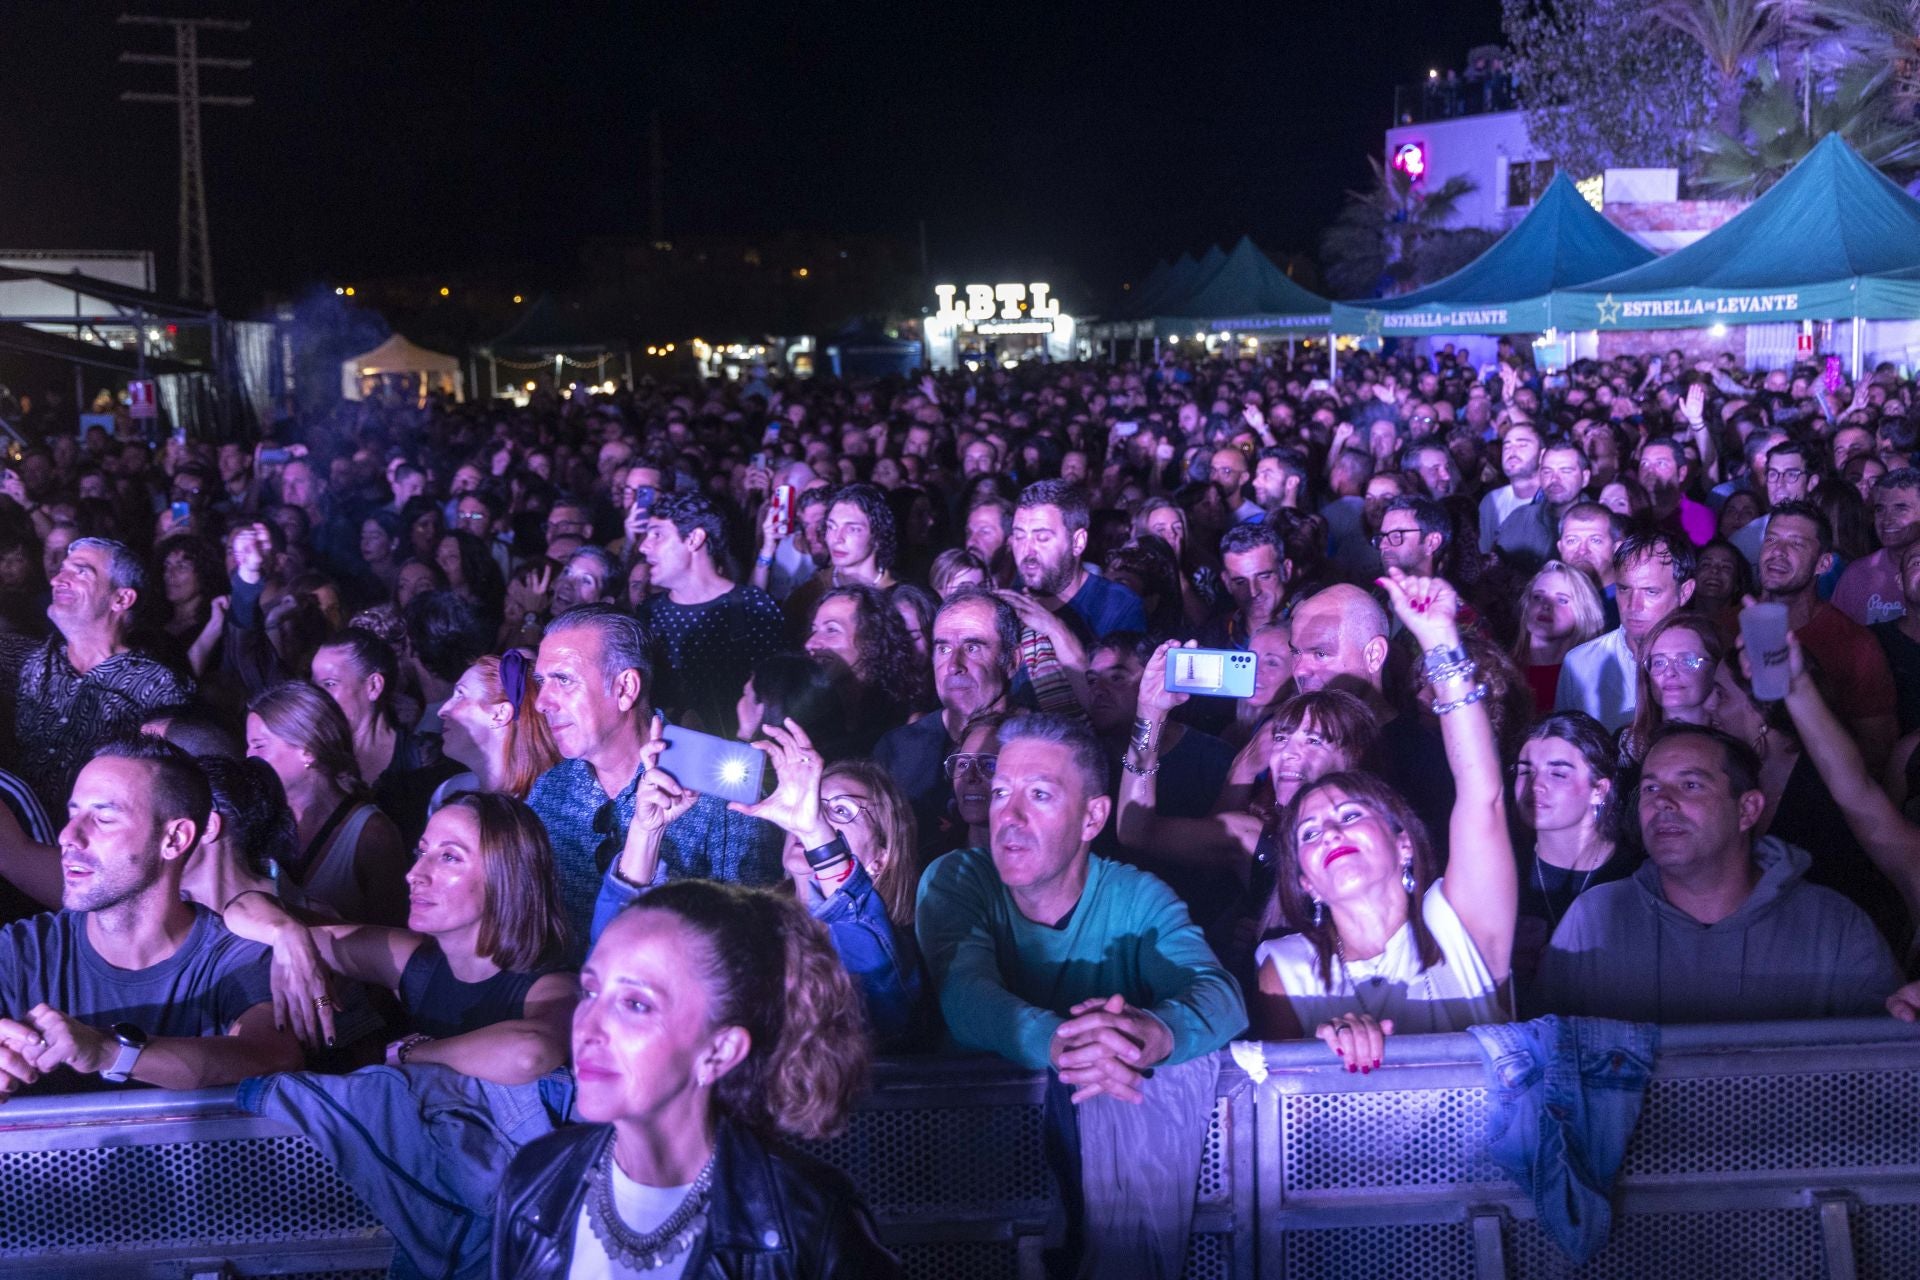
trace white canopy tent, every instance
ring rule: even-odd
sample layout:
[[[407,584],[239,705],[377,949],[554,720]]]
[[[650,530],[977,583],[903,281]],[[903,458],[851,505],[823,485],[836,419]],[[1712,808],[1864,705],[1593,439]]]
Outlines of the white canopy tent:
[[[419,378],[423,396],[428,389],[452,390],[457,400],[464,400],[464,376],[458,358],[418,347],[399,334],[395,334],[373,350],[344,361],[342,365],[342,396],[353,402],[363,399],[370,382],[384,375],[411,375]]]

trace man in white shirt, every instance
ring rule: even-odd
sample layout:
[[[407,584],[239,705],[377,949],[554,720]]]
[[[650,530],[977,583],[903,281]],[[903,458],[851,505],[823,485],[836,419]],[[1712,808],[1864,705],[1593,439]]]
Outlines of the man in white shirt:
[[[1582,710],[1598,719],[1611,733],[1631,721],[1637,705],[1637,664],[1646,636],[1661,619],[1685,605],[1693,593],[1698,553],[1685,537],[1660,532],[1633,535],[1619,543],[1615,556],[1620,626],[1571,650],[1562,665],[1555,704],[1557,710]]]
[[[1508,483],[1487,493],[1481,500],[1479,514],[1481,554],[1490,555],[1502,524],[1511,513],[1532,500],[1540,485],[1539,468],[1543,441],[1538,428],[1526,421],[1513,421],[1501,439],[1501,466]]]

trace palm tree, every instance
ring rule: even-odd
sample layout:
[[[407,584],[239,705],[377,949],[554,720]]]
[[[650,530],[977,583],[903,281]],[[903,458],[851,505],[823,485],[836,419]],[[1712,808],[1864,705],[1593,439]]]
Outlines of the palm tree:
[[[1812,33],[1823,34],[1838,41],[1853,58],[1869,67],[1885,67],[1888,71],[1893,114],[1904,121],[1920,118],[1920,0],[1801,0],[1810,7],[1800,25]]]
[[[1787,6],[1780,0],[1657,0],[1650,9],[1652,16],[1695,41],[1715,74],[1714,127],[1721,133],[1732,135],[1738,131],[1742,93],[1753,68],[1764,53],[1776,44],[1786,30]]]
[[[1457,215],[1461,200],[1478,188],[1472,180],[1459,174],[1430,189],[1421,189],[1403,172],[1370,158],[1374,181],[1367,191],[1348,191],[1346,204],[1322,236],[1320,247],[1326,281],[1337,297],[1358,297],[1401,292],[1437,277],[1429,273],[1465,233],[1445,226]]]
[[[1742,136],[1717,131],[1702,139],[1697,179],[1702,185],[1727,195],[1751,198],[1762,193],[1794,166],[1828,133],[1838,133],[1869,163],[1899,178],[1920,167],[1920,128],[1894,115],[1890,67],[1855,66],[1841,72],[1827,89],[1809,93],[1807,86],[1782,79],[1769,61],[1763,61],[1741,112]]]

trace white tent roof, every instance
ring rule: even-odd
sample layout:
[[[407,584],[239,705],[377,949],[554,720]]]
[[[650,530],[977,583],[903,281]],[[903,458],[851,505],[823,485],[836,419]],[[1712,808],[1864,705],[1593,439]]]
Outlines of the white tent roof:
[[[463,383],[461,361],[457,358],[420,347],[397,333],[372,350],[342,362],[342,393],[350,400],[359,400],[359,378],[383,374],[423,373],[443,375],[458,387]]]

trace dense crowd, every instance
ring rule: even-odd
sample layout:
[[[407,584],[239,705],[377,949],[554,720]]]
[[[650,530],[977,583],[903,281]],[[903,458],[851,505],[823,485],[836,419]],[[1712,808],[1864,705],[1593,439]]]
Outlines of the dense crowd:
[[[1888,366],[1851,385],[1831,370],[1742,371],[1733,358],[1621,357],[1544,377],[1508,345],[1483,369],[1457,354],[1343,360],[1339,375],[1281,356],[1052,365],[884,381],[662,382],[513,406],[373,399],[247,444],[50,433],[0,475],[0,877],[0,1089],[236,1084],[243,1106],[297,1126],[351,1176],[417,1267],[503,1275],[715,1275],[755,1252],[779,1275],[890,1275],[893,1264],[847,1184],[780,1141],[837,1131],[873,1053],[986,1052],[1052,1075],[1093,1177],[1093,1144],[1151,1143],[1184,1124],[1179,1083],[1232,1039],[1317,1037],[1355,1073],[1390,1065],[1392,1038],[1559,1012],[1663,1023],[1916,1013],[1914,932],[1920,883],[1920,397]],[[1741,622],[1751,603],[1784,607],[1785,696],[1759,697]],[[497,1162],[445,1149],[424,1119],[453,1096],[516,1118],[488,1128]],[[492,1221],[491,1244],[447,1229],[454,1210]]]

